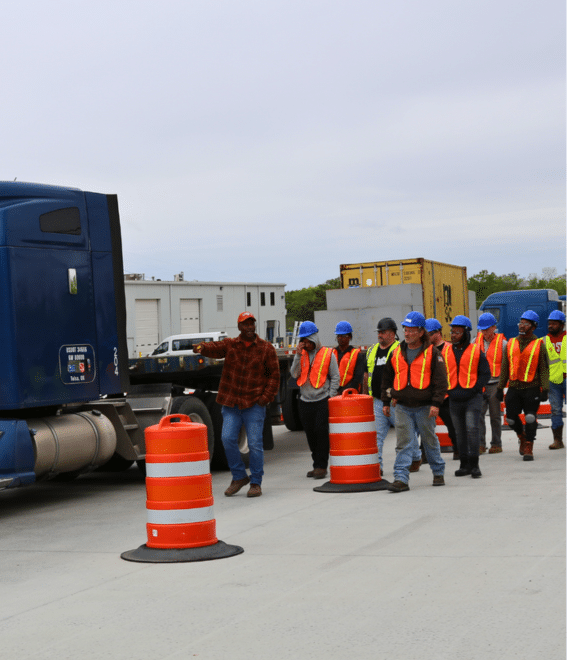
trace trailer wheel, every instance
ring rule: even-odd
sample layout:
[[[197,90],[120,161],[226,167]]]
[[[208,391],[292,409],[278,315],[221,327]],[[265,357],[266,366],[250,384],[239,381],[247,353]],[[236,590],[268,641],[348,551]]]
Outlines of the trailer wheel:
[[[211,465],[214,469],[221,470],[227,470],[229,469],[222,441],[222,428],[223,420],[221,410],[222,406],[216,402],[216,394],[210,393],[204,398],[213,421],[214,433],[215,437],[214,450],[212,457]],[[249,450],[245,428],[242,426],[239,437],[239,447],[242,459],[247,467],[249,463]]]
[[[287,389],[285,398],[282,404],[282,413],[285,425],[291,431],[299,431],[303,430],[303,426],[299,414],[298,402],[299,390],[295,389]]]
[[[182,397],[184,398],[176,412],[190,417],[192,422],[204,424],[207,428],[207,435],[209,456],[212,458],[215,444],[215,437],[213,423],[209,412],[204,402],[193,396]]]

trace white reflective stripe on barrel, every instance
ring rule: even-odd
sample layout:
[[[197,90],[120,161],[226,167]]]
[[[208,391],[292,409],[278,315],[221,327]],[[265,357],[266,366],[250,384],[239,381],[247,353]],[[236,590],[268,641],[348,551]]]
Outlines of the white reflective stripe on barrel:
[[[330,465],[333,467],[363,465],[369,465],[378,463],[378,452],[373,454],[356,455],[338,456],[330,455]]]
[[[435,430],[436,433],[448,433],[448,430],[446,426],[440,426],[437,426]]]
[[[334,434],[349,433],[355,433],[376,432],[375,421],[368,421],[366,422],[361,422],[329,423],[329,432]]]
[[[169,463],[150,463],[146,462],[146,476],[151,478],[170,477],[179,477],[200,476],[209,474],[210,470],[209,465],[209,461],[203,460],[201,461]]]
[[[147,522],[150,524],[185,524],[210,521],[214,519],[213,506],[196,508],[186,509],[169,509],[165,510],[147,509]]]

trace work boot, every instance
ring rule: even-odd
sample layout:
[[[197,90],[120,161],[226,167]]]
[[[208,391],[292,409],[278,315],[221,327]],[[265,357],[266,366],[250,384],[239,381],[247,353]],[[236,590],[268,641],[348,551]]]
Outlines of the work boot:
[[[326,477],[327,475],[327,470],[323,468],[315,468],[313,471],[313,479],[322,479]]]
[[[503,449],[502,450],[502,446],[491,446],[488,452],[490,454],[502,453]]]
[[[470,474],[472,478],[480,478],[482,475],[479,466],[479,456],[475,457],[470,457],[469,462]]]
[[[387,487],[390,492],[398,492],[409,491],[410,489],[408,484],[404,482],[396,480],[391,484]]]
[[[518,434],[519,446],[519,452],[521,456],[523,456],[525,452],[525,446],[527,442],[527,439],[524,431],[520,434]]]
[[[534,460],[533,451],[533,441],[530,441],[526,440],[524,449],[523,460],[526,461],[532,461]]]
[[[432,485],[435,486],[443,486],[445,485],[444,476],[442,475],[434,475]]]
[[[252,497],[258,497],[262,495],[261,485],[252,483],[249,490],[247,494],[247,497],[251,498]]]
[[[552,450],[557,449],[561,449],[565,447],[563,441],[562,437],[563,429],[563,424],[562,426],[552,429],[554,441],[548,448]]]
[[[471,471],[469,465],[469,459],[467,458],[461,458],[460,461],[460,468],[455,471],[455,476],[459,477],[461,476],[465,476],[471,474]]]
[[[242,488],[250,482],[249,476],[238,480],[232,480],[230,485],[225,492],[225,496],[229,497],[235,494]]]
[[[412,462],[409,468],[409,472],[418,472],[422,463],[422,459],[420,457],[420,459],[412,461]]]
[[[485,445],[481,445],[479,448],[479,454],[482,454],[486,453],[486,447]]]

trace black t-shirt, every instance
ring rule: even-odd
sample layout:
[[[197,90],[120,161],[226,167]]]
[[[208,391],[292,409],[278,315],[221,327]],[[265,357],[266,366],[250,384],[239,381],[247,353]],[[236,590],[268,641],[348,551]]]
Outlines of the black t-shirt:
[[[384,348],[378,347],[375,357],[375,366],[372,374],[371,385],[371,389],[374,397],[379,399],[381,396],[381,385],[382,375],[391,346]]]

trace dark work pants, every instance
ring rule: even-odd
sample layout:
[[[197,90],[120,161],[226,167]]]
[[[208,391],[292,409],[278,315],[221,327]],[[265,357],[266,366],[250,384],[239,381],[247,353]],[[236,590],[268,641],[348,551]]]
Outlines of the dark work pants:
[[[468,400],[462,401],[456,401],[450,398],[450,410],[457,437],[457,442],[459,457],[463,460],[467,458],[477,458],[479,455],[479,444],[480,438],[479,427],[479,423],[483,398],[482,394],[478,393]]]
[[[540,386],[524,389],[508,388],[505,398],[506,410],[506,417],[513,421],[512,429],[519,435],[524,431],[524,426],[519,416],[523,411],[525,415],[531,414],[536,416],[540,403]],[[532,442],[535,440],[537,427],[537,417],[534,422],[525,424],[525,431],[526,439]]]
[[[307,438],[313,461],[313,467],[318,468],[327,469],[329,457],[329,417],[328,398],[314,402],[305,402],[299,399],[298,404],[299,415]]]
[[[447,428],[448,434],[451,441],[453,447],[453,451],[457,451],[457,445],[456,434],[449,408],[449,398],[445,398],[439,410],[439,416]]]

